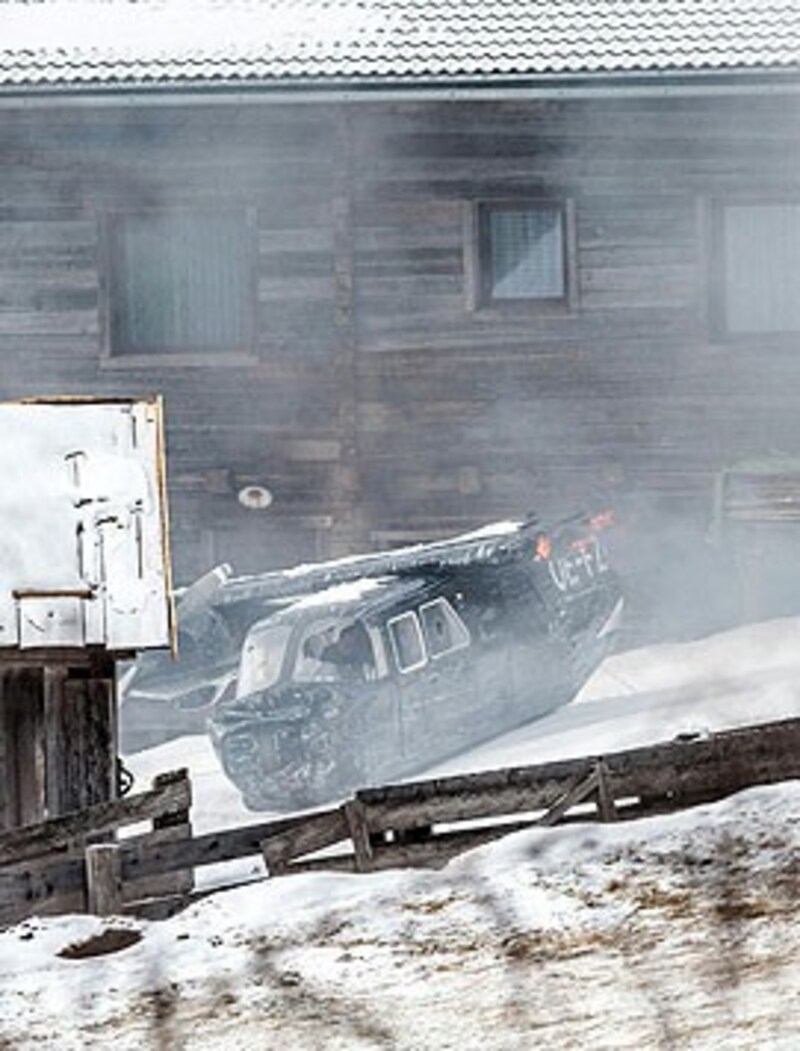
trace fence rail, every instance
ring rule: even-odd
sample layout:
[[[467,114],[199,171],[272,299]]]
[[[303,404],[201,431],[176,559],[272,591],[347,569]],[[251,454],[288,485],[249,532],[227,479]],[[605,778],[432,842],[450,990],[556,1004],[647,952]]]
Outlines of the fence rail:
[[[342,807],[315,815],[302,826],[274,833],[264,840],[263,851],[270,876],[325,868],[364,871],[411,865],[441,865],[458,853],[524,827],[580,820],[615,821],[673,811],[722,798],[744,788],[800,777],[800,719],[793,719],[596,756],[360,790]],[[342,853],[312,857],[314,853],[344,842],[350,846]]]
[[[28,915],[78,911],[166,916],[207,891],[195,889],[194,872],[205,865],[262,855],[270,877],[320,869],[361,872],[404,866],[443,866],[452,856],[522,828],[581,820],[617,821],[677,810],[718,799],[745,788],[800,777],[800,719],[792,719],[596,756],[364,789],[337,806],[193,837],[189,817],[192,787],[185,769],[159,776],[149,791],[32,826],[0,833],[0,925],[8,925]],[[119,839],[118,830],[147,820],[153,825],[146,833]]]

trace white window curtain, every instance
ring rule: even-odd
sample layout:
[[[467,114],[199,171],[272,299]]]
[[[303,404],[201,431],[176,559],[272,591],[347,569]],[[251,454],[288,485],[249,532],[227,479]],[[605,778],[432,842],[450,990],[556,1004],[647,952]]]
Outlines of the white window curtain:
[[[127,216],[117,222],[118,249],[113,262],[114,315],[116,319],[115,346],[117,352],[165,352],[204,349],[241,349],[245,342],[248,277],[247,233],[244,218],[238,214],[160,213],[142,216]]]
[[[728,332],[734,334],[800,331],[800,204],[776,204],[740,205],[725,205],[723,212],[723,249],[725,325]]]
[[[559,208],[516,209],[491,209],[489,216],[489,231],[492,298],[505,300],[528,299],[552,299],[563,298],[565,294],[564,259],[564,242],[562,212]]]

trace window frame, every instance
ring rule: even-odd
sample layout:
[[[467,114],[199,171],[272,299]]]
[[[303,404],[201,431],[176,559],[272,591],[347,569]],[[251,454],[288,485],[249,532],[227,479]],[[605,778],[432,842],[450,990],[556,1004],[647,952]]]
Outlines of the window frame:
[[[429,659],[425,637],[416,610],[407,610],[388,619],[386,624],[396,668],[402,676],[425,667],[428,663]],[[402,621],[410,621],[414,626],[416,635],[419,645],[421,656],[420,660],[409,664],[405,664],[400,653],[394,626]]]
[[[468,309],[474,313],[501,315],[511,313],[554,315],[575,313],[578,307],[577,232],[575,199],[569,197],[541,196],[483,198],[469,201],[465,219],[464,263]],[[492,211],[534,211],[558,209],[562,215],[564,296],[558,297],[494,298],[489,288],[491,276],[490,246],[488,232],[488,218]]]
[[[419,619],[426,647],[430,660],[438,660],[462,649],[469,647],[471,640],[469,629],[447,598],[442,595],[423,604],[419,608]],[[449,622],[449,626],[454,626],[460,637],[453,642],[444,649],[435,651],[431,644],[431,638],[426,615],[430,610],[443,609],[445,613],[445,619]]]
[[[708,290],[707,311],[709,338],[716,343],[732,345],[745,345],[755,343],[773,345],[796,343],[800,335],[800,328],[769,331],[729,331],[727,316],[727,294],[725,260],[725,213],[727,208],[746,207],[800,207],[800,196],[733,195],[706,199],[705,205],[705,263]]]
[[[227,366],[238,367],[258,364],[259,360],[256,350],[258,299],[258,232],[257,209],[245,204],[216,202],[207,205],[203,204],[114,209],[99,216],[101,368],[125,369],[156,365],[160,367],[195,365]],[[190,347],[174,350],[162,348],[149,351],[124,351],[115,346],[113,321],[115,288],[116,244],[121,226],[129,219],[144,219],[166,215],[209,215],[231,215],[242,219],[244,223],[246,284],[245,291],[244,338],[240,347],[199,349]]]

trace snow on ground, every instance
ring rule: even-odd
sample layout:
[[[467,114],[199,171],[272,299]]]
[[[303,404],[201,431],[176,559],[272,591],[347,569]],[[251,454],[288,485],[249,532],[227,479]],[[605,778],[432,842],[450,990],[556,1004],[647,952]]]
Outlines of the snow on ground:
[[[368,875],[315,874],[268,881],[216,893],[165,923],[78,917],[30,920],[0,934],[0,1048],[170,1048],[405,1049],[668,1048],[788,1049],[800,1046],[800,904],[800,781],[745,791],[729,800],[668,816],[610,826],[588,824],[520,832],[457,859],[440,872],[398,871]],[[437,768],[438,773],[610,750],[673,737],[677,732],[800,715],[800,620],[784,620],[727,633],[704,641],[632,652],[610,659],[569,707]],[[222,777],[204,738],[184,738],[130,759],[140,780],[174,766],[189,765],[195,784],[194,826],[200,830],[253,821]]]
[[[787,618],[736,629],[695,642],[657,646],[626,652],[607,659],[572,702],[543,719],[491,741],[427,772],[434,776],[547,761],[620,750],[673,739],[677,734],[731,729],[736,726],[800,716],[800,618]]]

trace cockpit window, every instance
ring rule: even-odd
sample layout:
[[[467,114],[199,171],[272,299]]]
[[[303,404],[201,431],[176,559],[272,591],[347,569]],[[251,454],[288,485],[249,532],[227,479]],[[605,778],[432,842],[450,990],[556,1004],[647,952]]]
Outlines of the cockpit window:
[[[299,644],[292,674],[292,679],[297,682],[333,681],[336,677],[336,669],[330,664],[322,659],[322,654],[326,647],[332,643],[336,636],[336,629],[334,625],[317,623],[308,627],[304,632]]]
[[[387,625],[398,668],[402,672],[408,672],[426,664],[427,658],[423,639],[418,618],[415,612],[407,612],[390,620]]]
[[[291,631],[288,625],[274,625],[256,626],[249,632],[243,647],[240,664],[237,689],[237,696],[243,696],[270,687],[278,680]]]
[[[440,598],[420,606],[420,619],[429,654],[435,658],[468,645],[470,640],[469,632],[464,623],[450,604],[445,598]]]
[[[323,628],[317,626],[308,632],[300,644],[293,677],[296,682],[375,679],[377,673],[375,655],[372,641],[366,628],[359,620]]]

